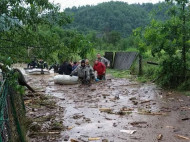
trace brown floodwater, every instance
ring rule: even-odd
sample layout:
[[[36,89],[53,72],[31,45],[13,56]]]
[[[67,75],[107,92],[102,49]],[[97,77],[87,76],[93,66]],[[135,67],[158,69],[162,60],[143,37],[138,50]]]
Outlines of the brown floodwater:
[[[69,128],[61,132],[59,138],[53,140],[51,141],[63,142],[67,140],[70,142],[72,138],[80,142],[85,142],[89,141],[89,138],[96,138],[95,142],[149,142],[154,142],[158,141],[167,142],[181,142],[190,141],[190,97],[184,95],[176,92],[169,91],[165,91],[154,84],[150,83],[140,83],[127,79],[117,79],[108,76],[108,81],[94,83],[90,86],[70,85],[60,85],[54,84],[53,80],[54,74],[52,73],[49,75],[39,76],[31,75],[25,75],[30,85],[34,87],[42,90],[49,96],[53,96],[56,98],[58,106],[63,108],[64,111],[56,118],[62,120],[64,126]],[[158,138],[160,134],[162,138]]]

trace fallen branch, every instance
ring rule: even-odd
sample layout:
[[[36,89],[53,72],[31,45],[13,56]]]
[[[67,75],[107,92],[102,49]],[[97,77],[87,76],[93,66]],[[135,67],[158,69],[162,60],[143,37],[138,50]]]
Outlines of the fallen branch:
[[[180,135],[176,135],[177,137],[183,139],[190,140],[190,138]]]

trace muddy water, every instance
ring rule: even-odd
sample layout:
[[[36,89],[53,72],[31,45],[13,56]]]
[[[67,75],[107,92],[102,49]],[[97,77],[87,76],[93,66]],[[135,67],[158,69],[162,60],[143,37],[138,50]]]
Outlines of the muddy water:
[[[111,142],[154,142],[158,141],[158,135],[162,134],[161,141],[166,142],[171,142],[190,141],[184,138],[180,138],[176,135],[181,135],[186,138],[190,138],[190,97],[189,97],[173,92],[164,91],[153,84],[142,84],[125,79],[110,79],[104,82],[95,83],[91,86],[67,85],[55,85],[53,81],[53,74],[49,75],[43,76],[27,76],[29,83],[33,86],[38,87],[45,91],[46,94],[57,98],[57,105],[63,107],[64,111],[61,117],[64,123],[62,124],[69,128],[61,133],[61,138],[53,141],[65,142],[73,139],[84,142],[89,140],[89,138],[97,138],[96,142],[108,141]],[[112,109],[108,112],[100,112],[101,108]],[[135,130],[135,132],[131,134],[127,131],[121,132],[121,130]]]

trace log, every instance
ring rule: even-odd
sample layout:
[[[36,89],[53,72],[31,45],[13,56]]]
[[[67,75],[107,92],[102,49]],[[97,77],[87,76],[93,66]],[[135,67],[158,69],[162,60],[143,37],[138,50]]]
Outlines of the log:
[[[27,83],[24,76],[20,70],[18,69],[13,69],[14,73],[18,73],[18,81],[19,85],[24,86],[26,86],[30,91],[35,92],[35,90],[29,85]]]

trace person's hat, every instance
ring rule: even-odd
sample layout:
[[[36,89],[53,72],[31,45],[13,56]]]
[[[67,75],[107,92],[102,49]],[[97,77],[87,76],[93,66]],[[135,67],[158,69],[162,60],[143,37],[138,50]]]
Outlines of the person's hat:
[[[86,60],[83,60],[82,59],[81,64],[86,62],[84,61]]]

